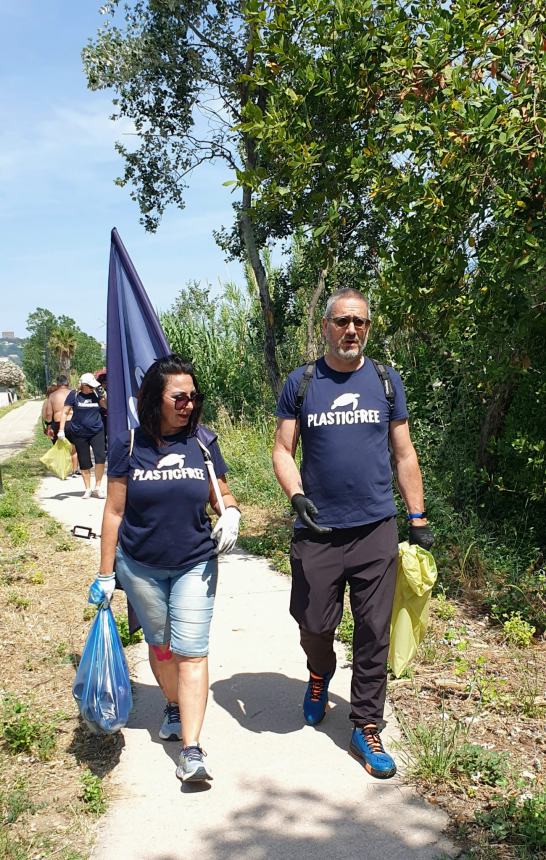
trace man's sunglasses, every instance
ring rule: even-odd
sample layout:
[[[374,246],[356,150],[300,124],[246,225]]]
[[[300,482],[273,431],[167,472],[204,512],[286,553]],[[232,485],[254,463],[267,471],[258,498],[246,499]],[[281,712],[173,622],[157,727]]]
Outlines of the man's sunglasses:
[[[203,399],[203,395],[195,391],[190,394],[182,393],[176,395],[170,398],[173,400],[174,404],[176,410],[182,410],[186,408],[190,402],[195,404],[199,404]]]
[[[335,326],[341,329],[348,327],[352,322],[356,330],[357,329],[361,329],[367,326],[371,321],[367,318],[363,318],[363,317],[346,315],[345,316],[332,317],[331,320]]]

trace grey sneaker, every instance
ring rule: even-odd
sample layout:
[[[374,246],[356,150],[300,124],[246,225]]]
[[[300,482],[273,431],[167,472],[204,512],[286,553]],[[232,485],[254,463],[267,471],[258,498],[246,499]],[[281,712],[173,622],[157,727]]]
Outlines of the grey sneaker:
[[[204,760],[206,754],[199,745],[188,746],[183,748],[180,754],[178,766],[176,770],[176,776],[184,782],[194,782],[212,780],[213,778],[209,768],[205,765]]]
[[[161,726],[159,730],[159,737],[163,740],[173,741],[182,739],[182,734],[180,714],[178,704],[174,703],[168,703],[164,710],[164,718]]]

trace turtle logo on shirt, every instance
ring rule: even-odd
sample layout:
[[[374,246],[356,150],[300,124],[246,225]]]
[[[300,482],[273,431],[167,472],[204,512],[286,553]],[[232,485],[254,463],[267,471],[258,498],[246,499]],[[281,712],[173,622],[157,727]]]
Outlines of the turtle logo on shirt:
[[[158,469],[165,467],[175,467],[180,469],[184,468],[185,454],[179,454],[171,453],[160,458],[157,464]]]
[[[346,392],[337,397],[333,402],[328,412],[309,413],[306,417],[307,427],[335,426],[365,424],[379,424],[381,419],[379,410],[358,408],[361,394],[357,393]]]
[[[358,407],[358,401],[361,395],[358,393],[345,393],[335,399],[330,408],[333,410],[339,407],[351,405],[354,412]]]

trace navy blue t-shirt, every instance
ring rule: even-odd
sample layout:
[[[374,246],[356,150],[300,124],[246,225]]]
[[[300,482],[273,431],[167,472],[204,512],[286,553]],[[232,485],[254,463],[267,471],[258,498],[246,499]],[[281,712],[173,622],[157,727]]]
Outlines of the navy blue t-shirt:
[[[71,390],[65,400],[65,406],[69,406],[73,408],[73,413],[70,423],[70,435],[86,438],[90,438],[104,429],[99,406],[99,399],[95,393],[84,394],[79,391]]]
[[[195,436],[188,437],[185,430],[174,435],[165,437],[165,443],[159,447],[142,430],[136,429],[134,435],[133,449],[130,455],[130,431],[126,431],[113,441],[109,454],[108,473],[110,477],[127,477],[127,497],[124,515],[119,532],[119,542],[124,552],[137,561],[152,568],[177,569],[207,560],[215,555],[216,545],[211,536],[211,521],[205,510],[209,495],[209,478],[202,451]],[[228,472],[217,442],[213,441],[207,447],[210,452],[216,475],[221,476]]]
[[[317,361],[315,372],[308,385],[300,416],[300,431],[302,446],[301,476],[305,495],[313,501],[319,512],[316,518],[318,524],[335,528],[345,528],[371,523],[396,514],[392,486],[392,473],[388,444],[389,422],[408,418],[404,388],[399,375],[393,368],[388,369],[395,393],[394,408],[390,410],[383,385],[370,359],[365,361],[360,369],[350,372],[335,372],[322,357]],[[287,378],[279,399],[276,414],[279,418],[294,419],[297,390],[304,371],[304,365],[293,371]],[[298,518],[295,527],[303,527]]]

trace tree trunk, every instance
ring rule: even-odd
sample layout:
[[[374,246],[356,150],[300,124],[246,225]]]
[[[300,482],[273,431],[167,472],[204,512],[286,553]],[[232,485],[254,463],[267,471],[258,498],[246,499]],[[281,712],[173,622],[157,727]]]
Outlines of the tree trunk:
[[[245,187],[243,193],[242,210],[239,217],[240,229],[248,259],[257,283],[264,326],[265,345],[264,349],[266,366],[270,386],[274,396],[277,400],[281,390],[281,383],[276,354],[276,341],[267,274],[261,260],[257,246],[250,213],[251,207],[251,190]]]
[[[493,460],[487,450],[488,442],[493,438],[499,435],[515,391],[515,381],[507,380],[497,386],[494,390],[486,410],[480,431],[477,460],[478,467],[490,470]]]
[[[316,358],[317,348],[315,336],[315,311],[319,300],[325,288],[325,281],[328,270],[327,266],[319,271],[317,283],[312,295],[307,314],[307,341],[306,356],[308,361],[312,360]]]

